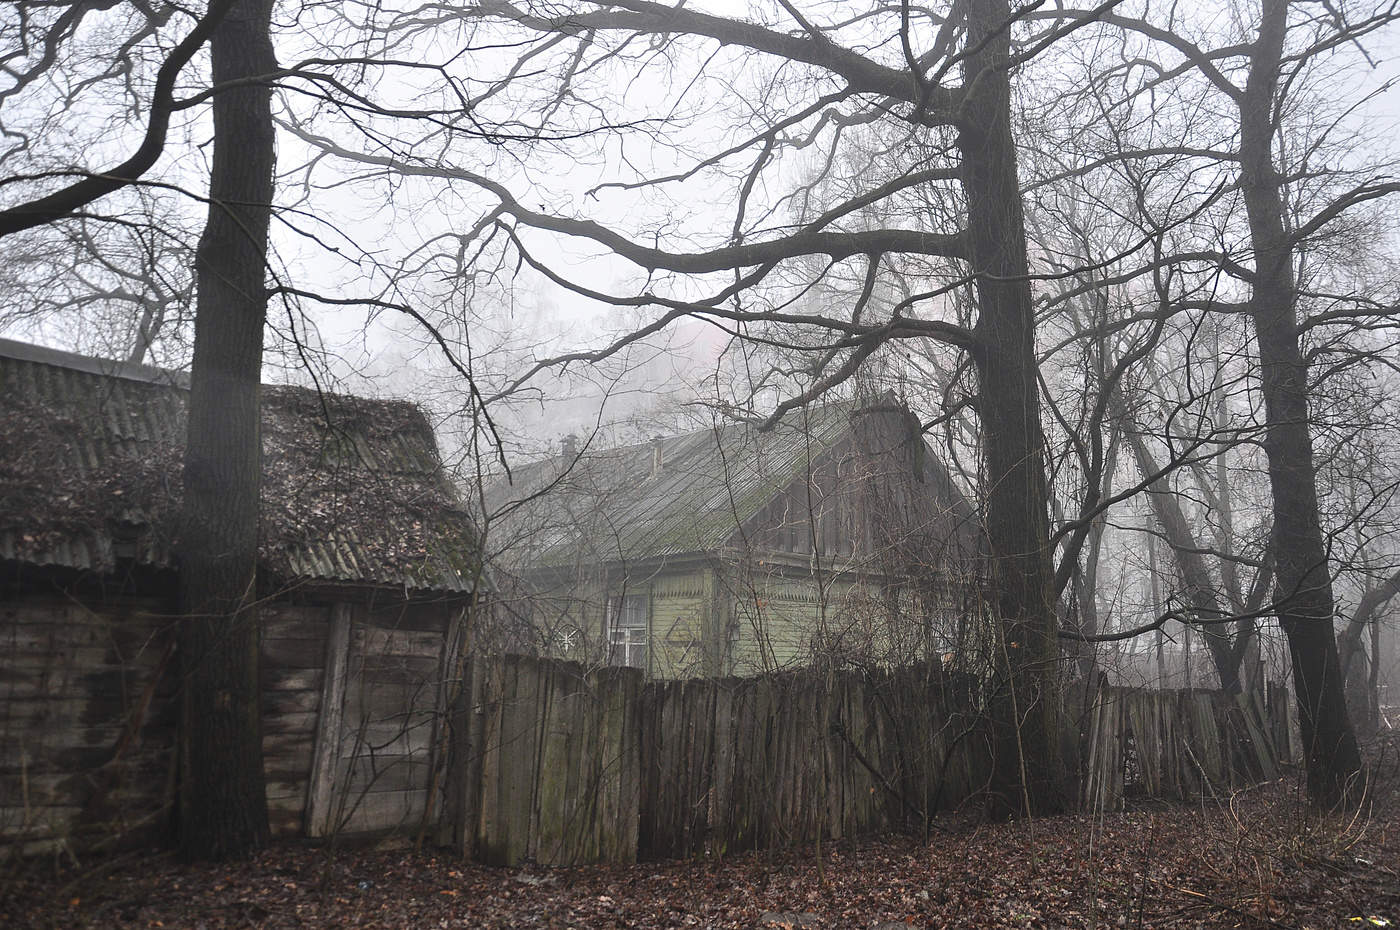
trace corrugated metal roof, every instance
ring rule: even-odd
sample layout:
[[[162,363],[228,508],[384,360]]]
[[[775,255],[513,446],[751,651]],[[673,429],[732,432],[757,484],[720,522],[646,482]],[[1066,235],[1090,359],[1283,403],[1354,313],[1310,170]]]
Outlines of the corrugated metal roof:
[[[182,373],[90,358],[0,338],[0,560],[110,572],[122,556],[155,567],[171,566],[174,519],[178,513],[188,380]],[[473,526],[444,477],[431,429],[420,411],[409,403],[320,394],[300,387],[263,387],[263,484],[260,551],[261,566],[284,579],[367,583],[442,592],[470,592],[479,559]]]
[[[734,423],[618,448],[583,452],[576,463],[570,455],[557,456],[515,469],[510,478],[494,482],[489,495],[494,506],[505,506],[509,514],[493,532],[492,549],[500,548],[506,561],[520,567],[568,566],[710,552],[733,543],[740,528],[806,473],[824,453],[852,434],[852,417],[861,406],[854,402],[835,402],[791,411],[771,431],[761,432],[749,424]],[[971,512],[938,463],[930,462],[962,510]]]

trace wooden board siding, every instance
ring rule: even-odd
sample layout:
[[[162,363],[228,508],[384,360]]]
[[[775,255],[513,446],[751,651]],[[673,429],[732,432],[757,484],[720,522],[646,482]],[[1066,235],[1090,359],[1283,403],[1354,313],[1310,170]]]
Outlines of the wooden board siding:
[[[174,734],[179,714],[173,648],[175,618],[157,613],[160,601],[109,598],[98,609],[77,602],[25,598],[0,612],[4,744],[0,761],[4,801],[0,803],[0,835],[35,843],[84,845],[118,837],[125,843],[152,839],[168,829],[168,812],[174,786]],[[267,604],[262,609],[263,746],[271,827],[277,835],[301,833],[324,659],[325,608]]]
[[[67,846],[72,849],[152,841],[166,835],[175,784],[174,738],[178,721],[173,618],[159,599],[109,596],[97,607],[77,599],[35,594],[13,598],[0,609],[0,855],[8,848],[25,854]],[[444,608],[386,607],[372,619],[405,624],[405,629],[380,629],[367,624],[372,615],[359,606],[360,627],[345,649],[357,675],[343,691],[343,732],[363,739],[338,756],[334,775],[343,796],[360,803],[343,809],[342,829],[364,831],[415,825],[424,808],[430,781],[433,729],[441,699]],[[271,826],[277,835],[299,835],[305,827],[318,726],[321,722],[331,607],[264,603],[261,654],[264,761]]]
[[[872,633],[858,628],[866,619],[869,599],[875,595],[874,590],[845,579],[835,579],[821,587],[813,578],[783,576],[774,574],[754,581],[734,596],[732,609],[735,621],[727,671],[739,675],[750,675],[798,668],[811,662],[814,655],[814,643],[825,643],[872,650],[879,644],[871,642]]]
[[[800,667],[814,658],[814,642],[861,664],[897,666],[952,652],[973,657],[976,627],[967,621],[968,586],[945,577],[925,576],[918,589],[839,568],[814,575],[809,565],[787,558],[753,557],[734,552],[628,567],[625,583],[616,568],[606,587],[595,577],[570,590],[564,580],[531,602],[536,631],[551,636],[540,651],[551,657],[587,663],[609,662],[604,592],[644,596],[648,602],[648,678],[665,680],[730,674],[747,675]],[[566,625],[577,626],[579,632],[567,650],[560,648],[555,633]]]
[[[706,672],[707,601],[704,571],[698,569],[687,572],[659,576],[651,582],[650,653],[650,676],[658,678],[679,678],[703,676]]]
[[[270,825],[274,835],[293,836],[302,833],[314,736],[320,711],[320,696],[324,677],[325,643],[329,613],[328,607],[272,604],[262,606],[261,666],[264,764]]]
[[[113,597],[100,613],[75,599],[39,596],[18,598],[0,608],[0,837],[23,854],[63,847],[76,849],[117,836],[134,841],[158,835],[166,826],[173,783],[172,759],[174,723],[171,620],[161,614],[160,600]]]

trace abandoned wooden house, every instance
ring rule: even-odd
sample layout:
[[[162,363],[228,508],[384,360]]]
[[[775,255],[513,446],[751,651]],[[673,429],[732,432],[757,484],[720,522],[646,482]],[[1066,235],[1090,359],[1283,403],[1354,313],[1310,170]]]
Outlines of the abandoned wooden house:
[[[0,845],[21,850],[157,836],[168,826],[176,775],[174,755],[178,658],[175,654],[177,543],[172,532],[178,509],[187,390],[184,375],[0,340],[0,726]],[[263,741],[274,832],[319,835],[417,825],[428,802],[448,665],[478,585],[480,565],[473,527],[443,475],[434,436],[421,411],[407,403],[328,395],[301,388],[267,386],[263,394],[263,489],[259,559],[262,629]]]
[[[515,581],[516,612],[547,654],[634,666],[657,678],[758,673],[823,661],[891,666],[966,649],[977,631],[979,529],[976,514],[905,408],[888,395],[870,403],[836,402],[793,411],[769,431],[736,421],[635,445],[599,450],[566,441],[562,454],[521,467],[488,488],[489,504],[501,514],[488,533],[488,547]]]

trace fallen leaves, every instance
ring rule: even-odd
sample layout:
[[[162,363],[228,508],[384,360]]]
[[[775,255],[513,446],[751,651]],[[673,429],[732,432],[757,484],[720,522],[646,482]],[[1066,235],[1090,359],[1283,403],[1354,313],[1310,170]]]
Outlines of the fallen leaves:
[[[813,849],[753,853],[716,860],[652,862],[626,867],[493,869],[466,863],[450,853],[421,854],[367,849],[334,852],[306,844],[282,844],[243,864],[187,867],[160,853],[86,874],[53,874],[51,863],[30,863],[31,873],[0,885],[0,927],[129,928],[141,927],[282,928],[692,928],[762,930],[899,930],[949,927],[1053,929],[1065,928],[1385,927],[1400,919],[1400,888],[1388,864],[1400,860],[1400,821],[1393,791],[1362,826],[1317,820],[1283,784],[1232,798],[1233,809],[1214,805],[1164,807],[1098,817],[1078,815],[990,826],[950,817],[940,822],[927,842],[903,836],[824,844],[819,860]],[[1332,855],[1323,839],[1351,829],[1343,855]]]

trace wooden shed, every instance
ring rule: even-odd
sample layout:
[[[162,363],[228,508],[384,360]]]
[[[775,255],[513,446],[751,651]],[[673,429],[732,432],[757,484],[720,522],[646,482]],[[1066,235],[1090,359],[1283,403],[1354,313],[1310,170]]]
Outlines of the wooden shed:
[[[0,340],[0,743],[0,848],[21,851],[147,840],[168,831],[175,792],[177,542],[172,532],[178,512],[187,384],[184,374]],[[263,394],[263,486],[259,584],[262,603],[263,744],[274,833],[313,835],[415,827],[429,814],[443,708],[481,574],[475,531],[446,480],[430,426],[420,410],[408,403],[333,395],[302,388],[265,386]]]

